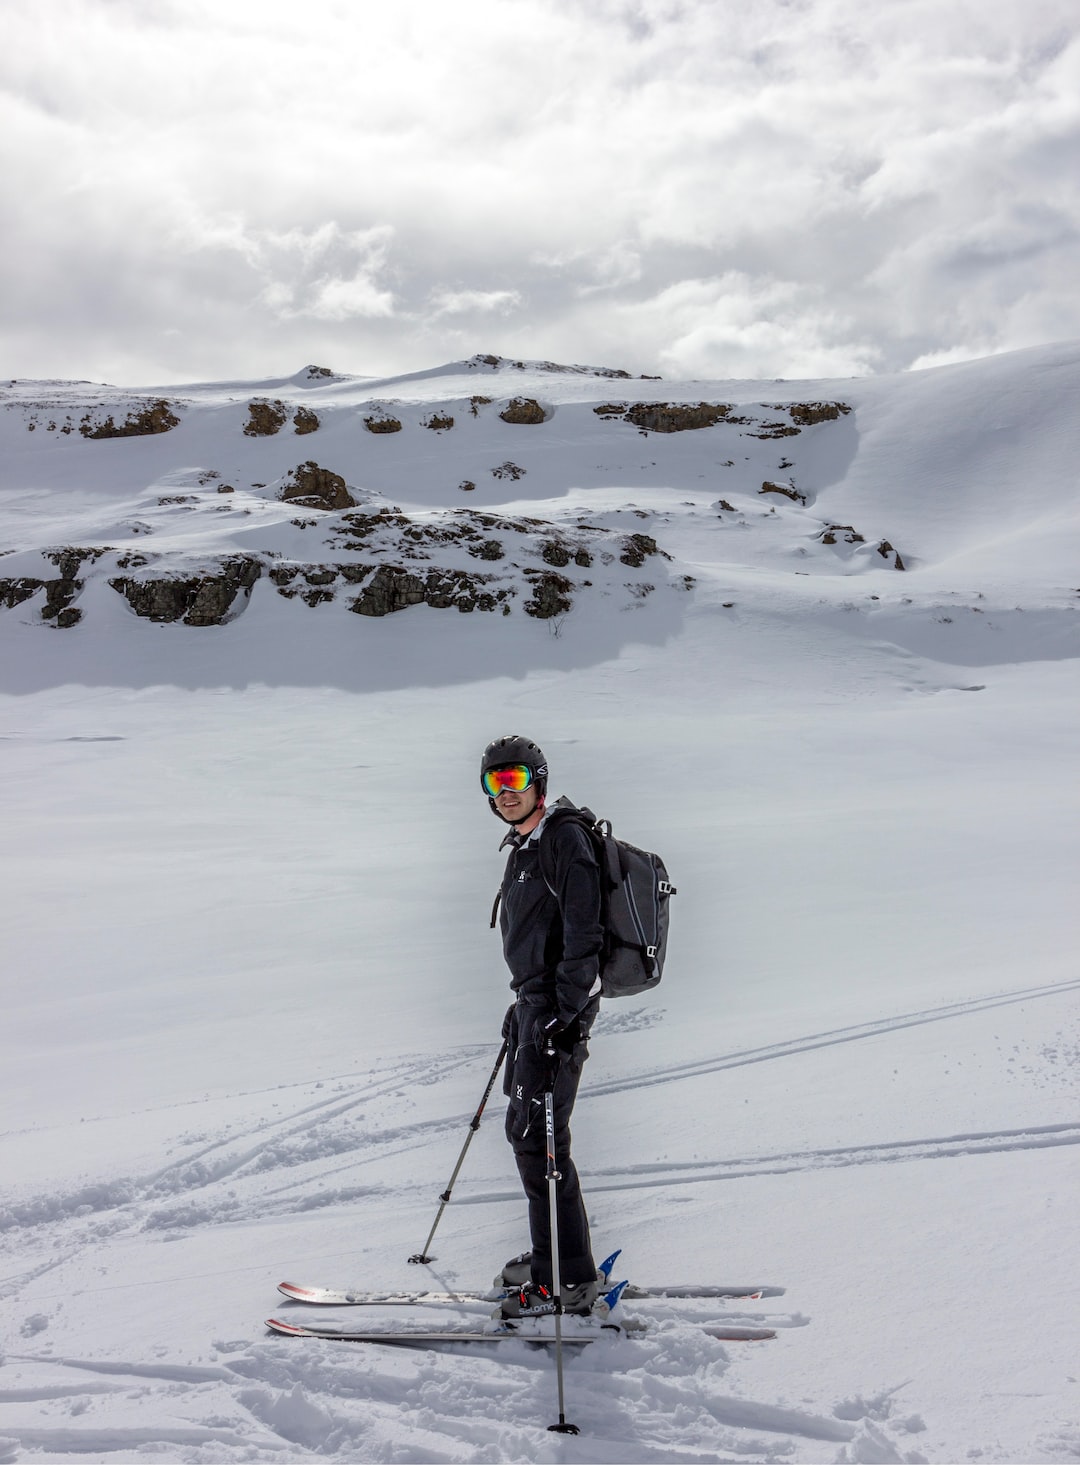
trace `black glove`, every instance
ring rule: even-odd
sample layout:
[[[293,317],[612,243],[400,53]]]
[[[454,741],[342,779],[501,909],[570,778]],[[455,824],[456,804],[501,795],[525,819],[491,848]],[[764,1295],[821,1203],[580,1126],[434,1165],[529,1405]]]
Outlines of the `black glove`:
[[[509,1040],[511,1029],[512,1020],[516,1009],[516,1003],[512,1003],[508,1008],[504,1017],[501,1030],[501,1036],[504,1041]]]
[[[539,1043],[543,1051],[552,1046],[560,1056],[567,1057],[572,1055],[577,1045],[583,1041],[583,1034],[580,1020],[577,1016],[568,1023],[564,1023],[557,1013],[539,1021],[538,1028]]]

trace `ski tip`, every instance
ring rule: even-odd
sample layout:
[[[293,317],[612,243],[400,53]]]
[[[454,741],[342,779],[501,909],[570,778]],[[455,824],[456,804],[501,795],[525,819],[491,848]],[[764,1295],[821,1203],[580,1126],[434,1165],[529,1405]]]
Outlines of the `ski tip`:
[[[621,1254],[621,1248],[615,1251],[598,1265],[598,1273],[602,1274],[605,1283],[610,1280],[610,1275],[615,1262]]]
[[[300,1326],[294,1325],[275,1318],[266,1319],[265,1326],[273,1332],[293,1336],[308,1336],[306,1329]]]
[[[317,1289],[307,1288],[287,1282],[278,1284],[277,1290],[287,1298],[301,1300],[309,1299],[317,1295]]]

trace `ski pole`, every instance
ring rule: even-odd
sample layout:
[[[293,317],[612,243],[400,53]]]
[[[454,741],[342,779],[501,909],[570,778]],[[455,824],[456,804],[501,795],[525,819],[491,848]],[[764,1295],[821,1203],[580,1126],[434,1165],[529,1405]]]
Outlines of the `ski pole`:
[[[554,1088],[555,1076],[554,1069],[544,1097],[547,1162],[546,1178],[548,1183],[553,1299],[554,1305],[558,1404],[559,1416],[558,1423],[548,1426],[549,1431],[576,1435],[580,1433],[577,1426],[566,1421],[565,1414],[563,1365],[561,1280],[559,1245],[557,1199],[557,1183],[562,1178],[556,1166],[554,1128]],[[550,1040],[546,1055],[553,1065],[556,1060],[555,1050]]]
[[[408,1262],[414,1264],[428,1264],[434,1259],[428,1252],[444,1211],[451,1198],[453,1188],[473,1137],[479,1127],[484,1110],[495,1084],[497,1076],[508,1051],[510,1039],[504,1039],[478,1108],[469,1125],[468,1133],[454,1169],[446,1188],[439,1197],[440,1206],[422,1251],[410,1256]]]

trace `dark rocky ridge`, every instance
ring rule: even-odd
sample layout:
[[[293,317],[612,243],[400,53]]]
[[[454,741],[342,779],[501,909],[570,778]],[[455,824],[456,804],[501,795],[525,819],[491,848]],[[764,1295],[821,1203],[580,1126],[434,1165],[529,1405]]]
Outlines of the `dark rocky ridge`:
[[[376,510],[351,509],[328,522],[325,542],[332,556],[325,560],[288,560],[273,552],[232,553],[200,558],[198,568],[170,567],[162,556],[109,546],[73,546],[49,551],[43,556],[59,571],[57,576],[22,574],[0,579],[0,606],[12,609],[43,594],[41,617],[64,629],[76,626],[83,614],[75,603],[85,586],[87,567],[108,556],[100,575],[137,616],[158,623],[208,627],[227,623],[245,610],[255,585],[264,575],[279,595],[315,608],[343,596],[350,611],[374,619],[422,604],[436,609],[511,614],[515,605],[533,619],[548,619],[565,615],[594,582],[560,572],[607,567],[607,586],[612,588],[611,570],[620,565],[636,571],[651,558],[670,559],[651,536],[583,525],[567,526],[536,518],[462,509],[409,515],[385,505]],[[621,582],[631,601],[651,594],[655,586],[632,579]],[[301,464],[296,487],[309,486],[328,470]],[[471,569],[452,560],[462,553],[493,568]],[[181,508],[191,508],[195,495],[172,495]]]
[[[10,609],[29,600],[40,591],[45,590],[44,600],[40,612],[42,619],[53,622],[57,628],[68,629],[78,624],[82,617],[82,610],[73,604],[84,587],[81,571],[84,563],[93,562],[110,552],[109,547],[64,547],[45,553],[44,557],[58,569],[59,575],[53,579],[27,576],[0,579],[0,603]]]
[[[270,581],[265,590],[315,608],[337,602],[358,614],[375,619],[415,605],[510,614],[515,608],[537,619],[560,617],[594,586],[580,571],[595,573],[602,595],[621,595],[624,606],[655,591],[639,573],[649,559],[670,560],[652,535],[490,511],[438,509],[408,513],[392,508],[380,494],[349,487],[344,476],[309,459],[289,471],[268,489],[285,503],[311,512],[290,522],[320,542],[294,559],[271,547],[299,543],[280,520],[266,546],[251,538],[258,519],[241,526],[239,517],[260,513],[259,505],[241,501],[210,506],[205,492],[159,494],[156,507],[170,509],[170,522],[130,517],[125,526],[131,535],[174,534],[177,514],[233,514],[223,552],[195,557],[189,549],[146,556],[126,549],[87,547],[48,552],[59,574],[38,573],[24,555],[17,564],[22,573],[0,580],[0,605],[12,609],[41,595],[40,616],[62,628],[79,624],[87,561],[114,556],[96,575],[124,598],[134,614],[165,624],[221,625],[242,612],[262,575]],[[729,402],[611,402],[591,408],[599,417],[620,420],[644,433],[669,434],[710,428],[739,429],[746,438],[788,437],[851,412],[843,402],[807,402],[758,406],[772,417],[742,415]],[[376,436],[423,428],[441,434],[454,429],[455,419],[445,407],[370,398],[348,415]],[[321,426],[318,413],[289,399],[253,398],[247,405],[246,437],[275,436],[291,419],[295,434],[306,435]],[[165,399],[135,401],[119,429],[111,417],[90,424],[91,411],[82,419],[89,434],[125,436],[170,430],[162,411],[178,422]],[[774,461],[782,477],[742,486],[743,494],[779,495],[801,514],[811,497],[784,473],[795,465],[779,454]],[[502,397],[495,414],[510,425],[543,425],[552,414],[536,397]],[[819,519],[808,522],[806,536],[846,557],[845,548],[866,543],[850,528]],[[241,497],[215,468],[187,468],[158,481]],[[525,476],[526,468],[508,460],[483,468],[484,475],[513,483]],[[901,570],[906,565],[889,540],[865,547]],[[478,416],[494,399],[474,394],[459,410]],[[459,459],[468,436],[458,432],[447,447]],[[381,445],[369,444],[379,464],[396,462]],[[366,461],[361,455],[349,470],[363,483]],[[689,587],[693,578],[664,573],[668,583]],[[532,471],[544,472],[542,457],[526,459]],[[651,515],[631,505],[624,511],[648,520]],[[717,467],[734,467],[721,448]],[[536,439],[526,433],[520,439],[525,453]],[[460,490],[475,490],[473,479],[461,479]],[[723,498],[718,503],[729,514],[739,513]],[[623,376],[627,373],[589,371],[593,375]],[[201,523],[194,544],[204,543]]]
[[[695,404],[662,402],[641,403],[611,402],[595,406],[592,410],[604,420],[623,420],[646,432],[669,433],[713,427],[723,423],[734,426],[755,427],[759,430],[748,435],[763,439],[798,436],[801,428],[836,419],[852,410],[846,403],[799,403],[787,405],[771,405],[768,410],[788,412],[792,423],[776,421],[766,423],[747,415],[732,416],[733,404],[700,402]]]
[[[156,622],[169,623],[180,621],[189,626],[204,627],[221,624],[229,618],[238,596],[244,591],[244,601],[263,571],[262,561],[254,556],[222,557],[219,572],[190,575],[170,575],[158,578],[115,577],[108,583],[126,598],[132,610],[138,615]]]
[[[79,432],[83,437],[91,440],[114,439],[154,435],[167,432],[179,425],[180,421],[167,399],[157,399],[139,408],[133,408],[121,424],[116,424],[111,413],[102,420],[95,420],[93,412],[89,410],[80,421]]]

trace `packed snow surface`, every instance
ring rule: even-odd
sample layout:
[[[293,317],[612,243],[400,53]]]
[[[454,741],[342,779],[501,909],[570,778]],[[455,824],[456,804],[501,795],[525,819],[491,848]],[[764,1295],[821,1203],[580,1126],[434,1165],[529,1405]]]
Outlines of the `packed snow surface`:
[[[668,1461],[1066,1461],[1080,1458],[1080,1299],[1076,1247],[1080,978],[1075,961],[1080,623],[1080,347],[1057,346],[899,377],[833,382],[661,382],[488,356],[377,382],[307,369],[289,378],[161,389],[15,380],[0,390],[0,665],[5,804],[0,1460]],[[406,1262],[422,1246],[497,1052],[507,979],[488,917],[503,858],[476,772],[483,744],[509,730],[532,735],[549,755],[553,791],[587,803],[635,843],[662,853],[677,887],[666,978],[655,994],[604,1007],[573,1126],[598,1257],[621,1246],[615,1275],[646,1283],[760,1284],[761,1301],[624,1303],[647,1327],[567,1352],[565,1409],[581,1435],[557,1436],[553,1350],[520,1343],[399,1349],[271,1336],[265,1318],[420,1327],[481,1325],[491,1305],[323,1312],[278,1297],[279,1281],[374,1289],[482,1287],[527,1240],[523,1205],[493,1100],[423,1268]],[[311,461],[343,479],[351,509],[285,498],[296,466]],[[725,407],[710,425],[658,431],[657,407]],[[719,1341],[701,1325],[774,1329],[766,1342]],[[158,431],[108,432],[155,410]],[[244,434],[267,403],[273,432]]]

